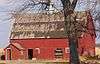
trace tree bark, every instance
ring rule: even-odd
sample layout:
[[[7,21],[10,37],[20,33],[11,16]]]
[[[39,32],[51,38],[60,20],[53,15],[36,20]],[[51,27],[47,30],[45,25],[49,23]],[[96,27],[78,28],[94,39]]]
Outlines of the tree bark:
[[[73,17],[75,7],[76,7],[77,0],[73,0],[72,5],[70,1],[71,0],[61,0],[61,1],[63,5],[64,12],[65,22],[65,28],[66,36],[67,36],[69,41],[70,55],[70,64],[80,64],[78,53],[77,49],[78,45],[77,47],[78,43],[78,40],[77,33],[75,29],[75,26],[77,25],[74,24],[76,20],[75,16]]]
[[[78,44],[78,39],[74,37],[72,39],[71,37],[67,39],[69,39],[70,52],[70,64],[80,64],[80,63],[77,50],[78,45],[77,42]]]

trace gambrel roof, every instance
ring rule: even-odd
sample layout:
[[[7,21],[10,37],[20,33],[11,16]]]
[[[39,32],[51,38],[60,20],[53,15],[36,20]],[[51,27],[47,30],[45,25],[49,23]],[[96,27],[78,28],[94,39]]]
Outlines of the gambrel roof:
[[[55,12],[51,14],[49,13],[35,13],[37,14],[33,13],[23,13],[13,14],[14,16],[15,22],[14,20],[13,26],[11,32],[10,38],[12,39],[16,39],[17,37],[17,39],[30,38],[62,38],[66,37],[65,32],[65,28],[64,17],[63,12]],[[84,11],[80,12],[74,12],[74,14],[72,15],[76,16],[76,21],[80,22],[78,23],[83,23],[85,27],[87,24],[87,20],[88,22],[87,15],[88,17],[88,12]],[[79,27],[80,31],[82,28],[83,27]]]

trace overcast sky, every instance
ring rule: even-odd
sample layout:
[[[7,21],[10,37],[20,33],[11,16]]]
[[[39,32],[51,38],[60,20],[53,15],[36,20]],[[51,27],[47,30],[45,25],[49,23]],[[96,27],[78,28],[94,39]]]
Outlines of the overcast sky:
[[[3,19],[6,18],[6,8],[7,10],[6,6],[7,8],[6,3],[7,3],[6,0],[0,0],[0,47],[5,47],[8,43],[9,31],[10,24],[7,20]]]
[[[17,4],[13,4],[9,2],[6,0],[0,0],[0,48],[3,47],[7,46],[9,43],[9,38],[11,27],[11,23],[9,22],[12,22],[8,20],[10,15],[8,13],[9,10],[16,7],[18,5],[20,5],[20,3],[18,3],[18,1],[23,2],[23,0],[17,0],[16,3]],[[84,7],[80,7],[80,5],[78,5],[77,4],[76,10],[84,10],[85,6],[86,5],[82,4],[81,5],[82,6]],[[96,40],[96,42],[100,42],[100,40]],[[12,0],[8,0],[10,1]],[[99,9],[100,9],[100,8],[99,7]]]

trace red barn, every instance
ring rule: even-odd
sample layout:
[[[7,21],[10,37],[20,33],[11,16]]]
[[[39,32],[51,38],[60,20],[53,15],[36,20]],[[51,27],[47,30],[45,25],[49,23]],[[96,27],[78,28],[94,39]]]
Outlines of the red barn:
[[[12,30],[11,32],[10,43],[5,49],[5,55],[7,60],[11,60],[24,59],[40,59],[47,60],[64,59],[69,59],[70,53],[69,47],[68,42],[69,44],[67,37],[65,36],[64,27],[64,17],[62,13],[60,12],[58,12],[54,14],[49,14],[49,15],[45,13],[33,14],[28,13],[26,14],[14,14],[15,20],[15,22],[13,24]],[[86,32],[82,32],[81,36],[79,37],[78,44],[78,49],[79,55],[95,55],[95,32],[93,22],[91,15],[87,12],[75,12],[76,15],[77,13],[77,22],[79,19],[80,23],[81,21],[84,22],[84,26],[85,24],[87,28]]]

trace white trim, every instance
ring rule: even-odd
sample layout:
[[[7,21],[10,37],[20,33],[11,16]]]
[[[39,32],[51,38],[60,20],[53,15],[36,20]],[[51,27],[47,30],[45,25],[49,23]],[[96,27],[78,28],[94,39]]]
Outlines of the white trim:
[[[12,51],[12,49],[10,48],[6,48],[6,60],[8,60],[8,52],[7,54],[8,50],[11,50],[11,53]],[[11,60],[12,58],[12,53],[11,54]]]
[[[10,49],[12,48],[8,48],[6,49]]]
[[[66,47],[65,49],[65,53],[70,53],[70,51],[69,47]]]
[[[5,55],[6,53],[5,58],[6,56],[5,60],[7,60],[8,56],[7,58],[7,50],[6,48],[5,52],[6,50]]]

